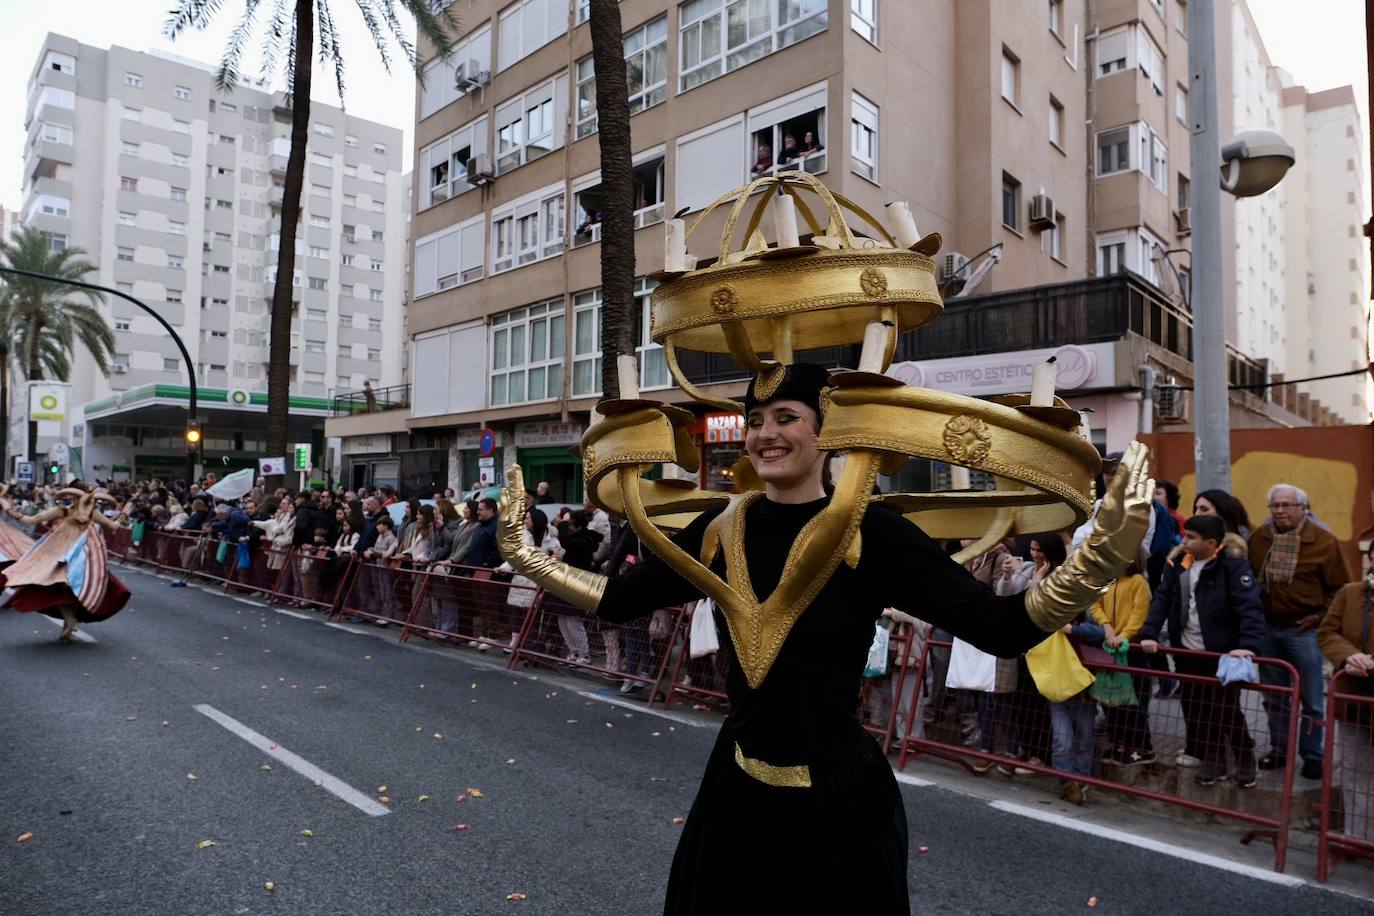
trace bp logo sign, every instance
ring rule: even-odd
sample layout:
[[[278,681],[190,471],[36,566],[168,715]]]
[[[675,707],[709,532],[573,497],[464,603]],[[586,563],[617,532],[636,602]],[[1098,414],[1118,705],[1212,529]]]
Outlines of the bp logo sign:
[[[236,407],[245,407],[251,405],[251,393],[243,389],[232,389],[227,392],[226,399],[229,404]]]
[[[51,411],[56,409],[59,404],[59,399],[55,396],[51,394],[45,394],[40,399],[40,406],[46,411]]]

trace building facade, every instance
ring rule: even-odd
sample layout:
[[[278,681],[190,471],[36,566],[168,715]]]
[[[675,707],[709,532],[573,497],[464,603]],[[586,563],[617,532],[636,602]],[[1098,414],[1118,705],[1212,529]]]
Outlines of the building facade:
[[[104,378],[84,359],[72,375],[70,423],[39,438],[42,449],[54,441],[70,442],[83,472],[98,478],[149,473],[184,462],[182,446],[188,373],[199,383],[207,463],[241,463],[264,453],[269,314],[278,243],[277,232],[289,144],[290,108],[262,82],[247,80],[229,95],[215,89],[213,67],[167,55],[87,45],[50,33],[38,52],[29,88],[22,222],[51,234],[51,245],[80,247],[98,270],[96,281],[146,303],[174,327],[191,355],[191,367],[155,319],[122,298],[110,297],[101,305],[117,337],[113,373]],[[400,385],[405,343],[403,312],[405,261],[401,131],[314,103],[297,251],[296,303],[291,346],[292,437],[304,442],[319,435],[335,393]]]

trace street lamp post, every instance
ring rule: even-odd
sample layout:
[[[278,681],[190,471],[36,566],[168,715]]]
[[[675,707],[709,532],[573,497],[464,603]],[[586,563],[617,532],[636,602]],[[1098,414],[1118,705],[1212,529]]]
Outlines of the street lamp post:
[[[139,300],[121,291],[100,285],[77,280],[62,278],[0,265],[0,273],[9,274],[107,293],[127,301],[151,316],[161,325],[178,347],[187,370],[189,392],[188,407],[188,429],[198,421],[197,405],[198,399],[198,388],[192,359],[182,340],[175,330],[158,312]],[[189,448],[187,452],[186,481],[188,488],[194,480],[195,468],[195,454]],[[0,445],[0,452],[5,451],[5,445]]]
[[[1231,490],[1228,370],[1223,302],[1220,194],[1223,189],[1237,197],[1257,196],[1275,187],[1295,160],[1294,152],[1277,133],[1265,130],[1244,130],[1224,146],[1219,143],[1217,119],[1214,0],[1190,0],[1187,4],[1188,32],[1190,159],[1194,179],[1191,186],[1192,258],[1191,286],[1195,420],[1194,452],[1198,489]],[[1220,158],[1221,175],[1213,179],[1213,171]]]

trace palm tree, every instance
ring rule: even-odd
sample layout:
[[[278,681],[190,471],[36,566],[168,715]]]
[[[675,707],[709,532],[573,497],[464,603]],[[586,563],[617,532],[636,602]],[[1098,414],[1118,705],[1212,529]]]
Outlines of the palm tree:
[[[115,347],[115,336],[97,307],[104,299],[98,291],[82,289],[78,292],[59,283],[19,276],[10,276],[0,299],[0,435],[4,440],[0,454],[8,449],[9,368],[12,358],[18,361],[28,381],[50,378],[62,381],[70,380],[73,352],[78,342],[89,352],[101,374],[108,374]],[[84,258],[85,252],[77,247],[53,252],[48,233],[23,227],[8,242],[0,243],[0,252],[8,266],[62,280],[83,280],[98,269]],[[29,455],[32,459],[36,440],[36,423],[30,422]]]
[[[268,385],[267,451],[270,456],[286,455],[289,424],[290,342],[295,251],[309,129],[311,88],[314,58],[332,68],[341,101],[344,97],[344,57],[329,0],[277,0],[267,23],[263,43],[263,68],[270,76],[280,63],[288,82],[287,95],[292,111],[291,142],[283,192],[277,269],[271,307]],[[434,0],[354,0],[388,73],[392,60],[390,44],[393,40],[423,83],[421,63],[398,11],[404,11],[414,18],[420,35],[445,59],[452,51],[451,33],[457,35],[458,21],[446,10],[436,14]],[[216,75],[218,89],[229,93],[238,82],[240,61],[256,30],[261,0],[244,0],[244,12],[231,32]],[[179,0],[164,28],[171,40],[191,28],[207,28],[222,5],[222,0]]]
[[[624,44],[618,0],[591,0],[589,21],[596,83],[597,120],[605,210],[602,220],[601,251],[602,321],[602,399],[618,397],[617,356],[635,353],[634,326],[634,286],[635,270],[633,214],[634,208],[630,122]]]

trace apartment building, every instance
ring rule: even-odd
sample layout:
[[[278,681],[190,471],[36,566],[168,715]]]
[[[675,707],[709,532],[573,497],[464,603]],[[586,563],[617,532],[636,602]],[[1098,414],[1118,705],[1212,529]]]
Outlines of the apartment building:
[[[1288,321],[1286,371],[1292,379],[1363,369],[1370,364],[1370,332],[1368,243],[1361,229],[1367,210],[1361,152],[1363,133],[1353,89],[1348,86],[1313,93],[1296,84],[1284,73],[1283,133],[1297,151],[1297,163],[1283,183],[1287,221],[1286,256],[1288,267],[1285,301]],[[1362,425],[1371,422],[1371,405],[1367,373],[1350,377],[1303,384],[1299,389],[1331,413],[1336,422]]]
[[[0,241],[9,242],[13,236],[22,225],[19,211],[12,208],[0,207]]]
[[[78,246],[98,269],[98,282],[143,301],[176,328],[192,359],[188,368],[175,344],[151,316],[121,298],[110,297],[101,305],[117,337],[113,374],[102,378],[86,360],[78,360],[71,387],[72,419],[40,440],[40,449],[60,440],[73,446],[73,471],[97,477],[153,474],[185,463],[182,443],[188,374],[195,375],[205,427],[205,457],[218,467],[240,465],[264,454],[269,317],[290,126],[284,97],[260,81],[247,80],[231,94],[217,91],[212,66],[159,53],[95,47],[50,33],[39,50],[29,86],[22,222],[49,233],[53,247]],[[401,131],[314,104],[294,284],[298,292],[291,347],[292,437],[300,442],[320,438],[332,395],[370,385],[382,389],[401,382],[404,346],[405,222]]]

